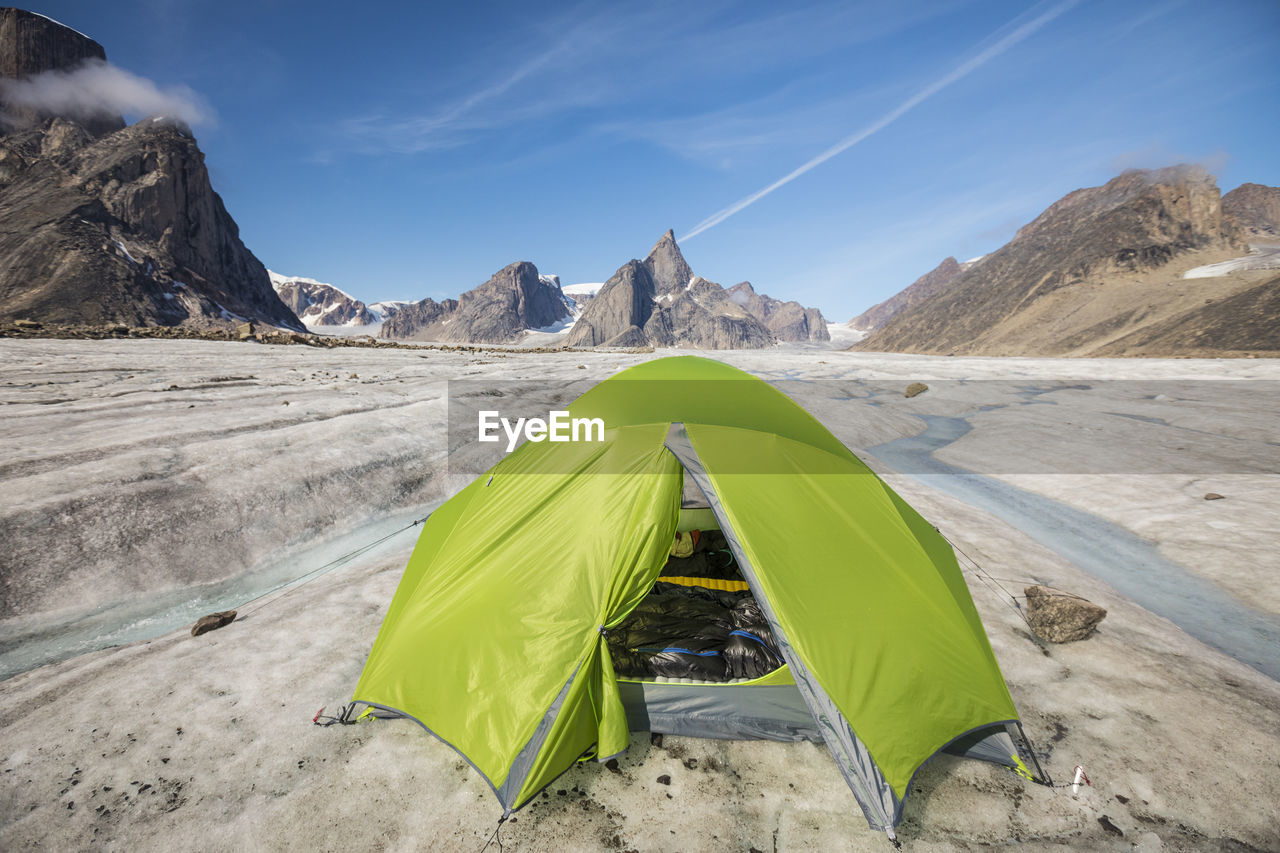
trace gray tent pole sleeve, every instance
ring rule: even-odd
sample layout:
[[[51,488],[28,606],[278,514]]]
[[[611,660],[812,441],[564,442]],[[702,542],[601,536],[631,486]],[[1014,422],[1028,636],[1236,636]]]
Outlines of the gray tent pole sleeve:
[[[542,748],[553,724],[558,716],[570,688],[577,676],[580,668],[579,664],[545,713],[534,733],[516,757],[502,786],[496,792],[505,810],[505,816],[512,813],[515,800],[529,775],[535,760]]]
[[[815,679],[805,663],[791,646],[757,580],[755,569],[747,558],[707,472],[694,448],[682,423],[672,423],[665,445],[676,456],[704,493],[725,538],[770,626],[783,657],[790,668],[797,685],[837,765],[860,806],[871,828],[888,832],[892,841],[893,829],[901,815],[901,802],[846,719]]]
[[[1041,783],[1051,786],[1053,785],[1052,779],[1042,767],[1031,743],[1027,736],[1020,720],[1016,721],[1017,730],[1020,736],[1021,743],[1025,746],[1026,752],[1034,764]]]

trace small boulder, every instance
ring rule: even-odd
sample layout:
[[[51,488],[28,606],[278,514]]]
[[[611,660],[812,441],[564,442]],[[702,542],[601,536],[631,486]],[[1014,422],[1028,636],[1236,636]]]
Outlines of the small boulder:
[[[26,319],[15,319],[12,324],[14,326],[18,328],[34,330],[42,329],[43,327],[41,323]]]
[[[1027,607],[1027,619],[1033,631],[1043,640],[1055,643],[1066,643],[1085,639],[1092,635],[1096,627],[1105,617],[1108,612],[1104,608],[1077,596],[1064,593],[1039,585],[1033,585],[1025,588]]]
[[[191,633],[193,637],[201,635],[228,625],[236,618],[237,611],[231,610],[210,614],[202,617],[192,626]]]
[[[1219,500],[1224,499],[1224,496],[1218,493],[1213,492],[1209,492],[1204,495],[1204,500],[1208,501]]]
[[[1105,832],[1116,836],[1123,837],[1123,831],[1110,820],[1108,816],[1104,814],[1097,819],[1098,823]]]
[[[911,398],[928,391],[928,386],[923,383],[917,382],[909,384],[904,393],[905,398]]]
[[[241,341],[252,339],[256,333],[253,324],[250,322],[246,322],[237,326],[236,330],[238,337]]]

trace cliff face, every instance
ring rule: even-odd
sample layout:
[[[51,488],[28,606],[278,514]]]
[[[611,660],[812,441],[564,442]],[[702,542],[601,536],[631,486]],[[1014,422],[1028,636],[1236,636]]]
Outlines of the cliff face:
[[[684,258],[677,244],[672,230],[668,230],[655,244],[643,262],[653,281],[655,292],[659,296],[675,293],[686,289],[694,277],[693,272]]]
[[[1280,187],[1273,187],[1252,183],[1246,183],[1227,193],[1222,199],[1223,212],[1234,219],[1251,237],[1261,239],[1273,239],[1280,238]]]
[[[102,46],[85,35],[40,15],[13,8],[0,8],[0,79],[25,79],[49,71],[70,70],[89,62],[105,62],[106,56]],[[48,112],[7,101],[0,84],[0,130],[30,128],[53,116]],[[84,121],[85,129],[93,136],[100,136],[122,128],[126,125],[120,116],[103,116]]]
[[[610,277],[587,305],[582,315],[573,327],[564,343],[571,347],[622,346],[642,346],[649,342],[645,330],[657,309],[655,285],[649,267],[640,261],[631,260]],[[669,336],[669,330],[659,322],[654,329],[661,336]]]
[[[533,263],[521,261],[509,265],[495,274],[483,285],[460,296],[447,341],[500,342],[514,340],[523,330],[545,328],[570,317],[569,308],[557,285],[551,285],[543,280]]]
[[[526,330],[544,328],[568,319],[571,311],[557,284],[544,279],[532,263],[521,261],[509,265],[478,287],[465,293],[457,300],[438,302],[429,298],[403,307],[383,324],[381,335],[388,338],[428,341],[477,343],[509,343],[517,341]]]
[[[67,118],[37,118],[0,136],[0,320],[27,319],[55,323],[227,326],[247,320],[302,330],[302,325],[273,292],[265,269],[240,240],[238,228],[209,182],[203,154],[186,128],[151,119],[106,133]],[[31,13],[3,9],[0,13],[0,50],[8,71],[59,69],[58,62],[78,62],[85,53],[101,61],[102,48],[82,35]]]
[[[765,324],[768,329],[781,341],[796,342],[822,342],[831,340],[825,319],[818,309],[805,307],[794,301],[782,301],[756,292],[750,282],[742,282],[726,290],[728,297]]]
[[[1195,311],[1204,306],[1194,289],[1209,286],[1180,280],[1182,272],[1198,263],[1244,253],[1243,233],[1234,220],[1224,214],[1216,182],[1199,167],[1181,166],[1151,171],[1129,170],[1101,187],[1078,190],[1064,197],[1019,231],[1011,242],[950,280],[941,290],[897,314],[881,329],[853,347],[858,350],[991,355],[1079,355],[1106,347],[1108,352],[1128,352],[1118,343],[1147,325],[1171,319],[1177,311]],[[1227,291],[1202,294],[1216,300]]]
[[[736,302],[719,284],[695,277],[686,290],[668,298],[660,297],[660,309],[657,315],[669,331],[669,336],[652,335],[654,345],[711,349],[755,349],[773,346],[778,340],[767,325]]]
[[[95,140],[76,123],[54,118],[38,129],[0,137],[0,308],[0,319],[25,318],[57,323],[123,323],[131,325],[225,326],[246,320],[298,329],[302,326],[271,289],[265,268],[241,243],[236,225],[212,188],[196,141],[181,128],[148,120]]]
[[[438,302],[430,298],[426,298],[420,301],[409,303],[401,307],[396,313],[385,320],[379,333],[380,337],[391,339],[410,340],[431,340],[427,335],[427,330],[446,317],[458,307],[458,300],[448,299]]]

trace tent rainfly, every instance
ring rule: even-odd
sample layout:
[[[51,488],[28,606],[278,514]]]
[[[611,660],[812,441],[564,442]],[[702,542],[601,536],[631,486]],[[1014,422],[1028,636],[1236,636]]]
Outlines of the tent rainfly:
[[[459,752],[487,781],[509,816],[580,759],[607,760],[628,748],[631,730],[711,737],[823,740],[872,828],[894,837],[915,772],[941,751],[1009,765],[1027,778],[1043,779],[951,547],[940,534],[798,404],[762,380],[717,361],[684,355],[641,363],[597,385],[569,406],[571,416],[603,419],[603,442],[525,443],[435,511],[425,525],[344,715],[408,717]],[[720,530],[785,664],[762,677],[718,683],[618,675],[608,637],[654,589],[678,531]]]

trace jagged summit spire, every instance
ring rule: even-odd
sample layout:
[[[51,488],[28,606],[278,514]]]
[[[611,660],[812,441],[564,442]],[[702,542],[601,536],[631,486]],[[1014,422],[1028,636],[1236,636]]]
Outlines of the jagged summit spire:
[[[658,295],[684,290],[693,277],[693,272],[685,260],[676,242],[673,229],[669,229],[657,241],[644,261],[653,278],[656,291]]]
[[[660,254],[675,253],[680,255],[680,250],[676,241],[673,229],[668,229],[655,243],[648,254],[647,258],[652,258]]]

